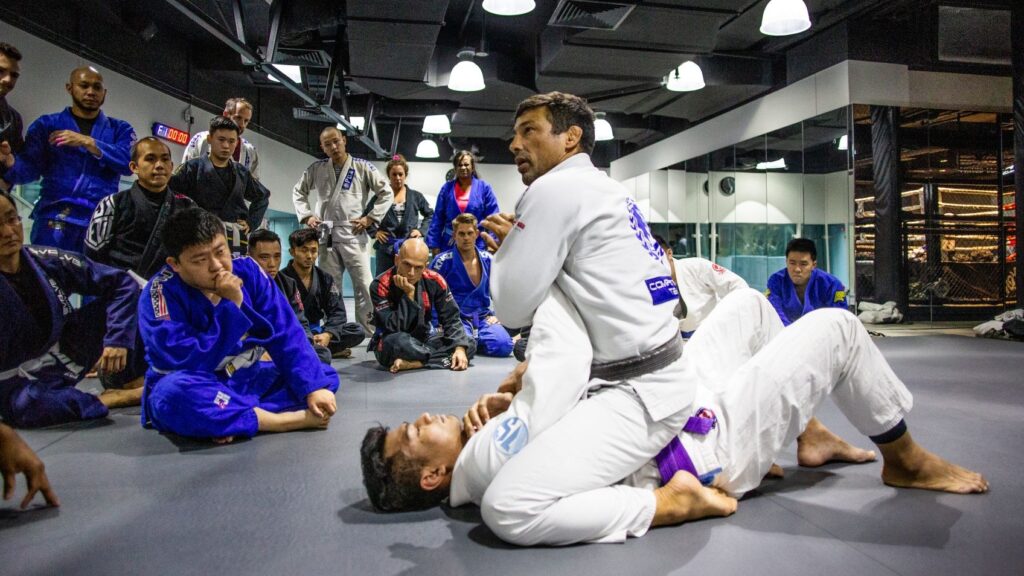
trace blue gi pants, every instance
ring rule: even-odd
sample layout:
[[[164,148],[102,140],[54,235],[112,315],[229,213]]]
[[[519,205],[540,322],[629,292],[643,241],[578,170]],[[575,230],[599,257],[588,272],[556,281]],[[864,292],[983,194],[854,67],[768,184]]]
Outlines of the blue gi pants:
[[[490,324],[483,318],[476,319],[463,317],[462,322],[466,333],[471,337],[476,339],[477,345],[477,353],[484,356],[499,357],[508,357],[513,351],[514,344],[511,336],[508,332],[500,323]]]
[[[53,220],[39,220],[34,223],[31,235],[31,245],[50,246],[69,251],[80,253],[84,253],[84,243],[88,228],[61,221]]]
[[[218,438],[230,436],[251,437],[258,433],[258,423],[254,408],[276,413],[307,409],[306,399],[298,397],[286,386],[273,362],[260,362],[255,365],[238,371],[230,378],[218,373],[182,370],[164,376],[154,385],[147,384],[146,399],[146,412],[154,428],[162,432],[197,438]],[[329,376],[332,383],[327,389],[335,393],[338,388],[338,376],[330,365],[322,365],[323,373]]]

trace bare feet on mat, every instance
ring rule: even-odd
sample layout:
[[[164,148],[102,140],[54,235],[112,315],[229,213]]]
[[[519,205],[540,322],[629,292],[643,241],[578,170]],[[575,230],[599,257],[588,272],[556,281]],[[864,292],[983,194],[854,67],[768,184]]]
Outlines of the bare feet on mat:
[[[111,389],[103,391],[99,396],[100,402],[109,409],[137,406],[141,404],[142,391],[141,387],[126,389]]]
[[[980,474],[949,462],[932,453],[915,443],[908,432],[896,441],[879,446],[884,458],[883,470],[881,475],[884,483],[892,487],[922,489],[964,494],[988,492],[989,486],[988,481]]]
[[[397,373],[402,371],[422,368],[424,364],[419,361],[413,361],[401,359],[396,359],[392,364],[389,370],[392,373]]]
[[[228,436],[224,437],[220,437],[211,439],[214,444],[222,445],[232,443],[234,440],[234,436]]]
[[[804,431],[797,439],[798,447],[797,455],[799,465],[806,467],[817,467],[829,462],[837,462],[860,463],[872,462],[876,460],[876,453],[873,451],[861,449],[851,445],[828,429],[816,418],[812,418]]]
[[[778,479],[784,477],[784,471],[782,467],[777,464],[773,463],[765,475],[765,478],[769,478]]]
[[[671,525],[707,517],[726,516],[733,514],[738,506],[737,500],[730,497],[717,488],[703,486],[692,474],[679,470],[668,483],[654,491],[656,499],[656,510],[651,526]]]
[[[347,359],[352,357],[352,350],[349,348],[344,348],[332,354],[332,359]]]

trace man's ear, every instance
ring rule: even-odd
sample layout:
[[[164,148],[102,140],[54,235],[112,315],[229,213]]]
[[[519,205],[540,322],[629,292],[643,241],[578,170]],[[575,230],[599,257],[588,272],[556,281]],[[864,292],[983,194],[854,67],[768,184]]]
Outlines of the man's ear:
[[[423,490],[428,491],[433,491],[447,484],[450,474],[450,470],[445,466],[425,467],[421,471],[421,476],[420,485]]]
[[[566,136],[565,145],[566,150],[568,151],[579,147],[583,133],[582,128],[576,125],[571,125],[565,132]]]
[[[179,272],[179,265],[177,259],[173,257],[168,256],[165,261],[175,272]]]

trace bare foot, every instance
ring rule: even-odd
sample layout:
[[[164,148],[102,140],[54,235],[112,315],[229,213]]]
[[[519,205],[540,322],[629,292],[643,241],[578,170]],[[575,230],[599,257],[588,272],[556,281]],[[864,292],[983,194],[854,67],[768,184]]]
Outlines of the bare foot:
[[[234,439],[234,436],[228,436],[224,437],[219,437],[211,439],[214,444],[222,445],[232,443]]]
[[[949,462],[930,452],[914,442],[908,432],[899,439],[891,443],[879,445],[884,458],[882,480],[887,485],[900,488],[914,488],[964,494],[988,492],[989,482],[980,474]]]
[[[308,409],[304,410],[304,425],[302,428],[314,429],[312,428],[327,429],[330,422],[330,417],[321,417],[316,415]]]
[[[399,358],[394,361],[389,370],[392,373],[396,373],[407,370],[418,369],[423,367],[423,363],[419,361],[412,361]]]
[[[99,400],[109,409],[135,406],[139,406],[141,402],[142,392],[142,388],[133,388],[131,389],[111,389],[103,391],[99,396]]]
[[[655,490],[655,495],[657,504],[652,526],[671,525],[707,517],[732,515],[736,510],[738,505],[737,500],[728,496],[718,489],[703,486],[692,474],[684,471],[678,471],[667,484]]]
[[[784,478],[784,471],[782,467],[777,464],[773,463],[766,474],[764,478]]]
[[[865,463],[876,461],[876,452],[862,449],[851,445],[828,429],[816,418],[812,418],[804,431],[797,439],[798,447],[798,463],[805,467],[817,467],[829,462]]]

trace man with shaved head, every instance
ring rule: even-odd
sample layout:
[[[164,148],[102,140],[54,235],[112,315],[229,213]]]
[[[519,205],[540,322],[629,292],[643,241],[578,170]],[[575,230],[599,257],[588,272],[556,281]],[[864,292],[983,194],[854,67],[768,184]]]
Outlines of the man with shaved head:
[[[119,178],[132,174],[129,165],[131,148],[136,138],[135,131],[127,122],[106,116],[101,110],[107,94],[101,74],[94,67],[86,66],[73,70],[65,87],[73,103],[62,112],[42,116],[31,124],[26,135],[24,149],[18,154],[0,146],[0,163],[7,168],[0,182],[0,188],[6,189],[15,184],[24,184],[42,178],[42,187],[32,215],[35,222],[31,237],[31,244],[45,245],[78,252],[82,252],[90,217],[101,199],[118,191]]]
[[[422,238],[411,238],[404,242],[395,258],[395,265],[375,279],[370,287],[376,330],[370,341],[368,350],[373,351],[379,363],[393,373],[416,368],[447,368],[458,371],[468,368],[470,359],[475,353],[475,341],[467,335],[462,326],[459,309],[443,277],[438,273],[427,268],[430,252]],[[430,321],[435,310],[441,327],[436,329]]]

